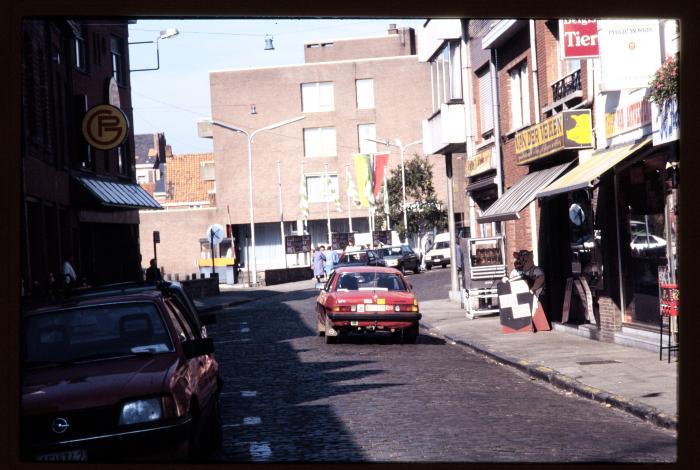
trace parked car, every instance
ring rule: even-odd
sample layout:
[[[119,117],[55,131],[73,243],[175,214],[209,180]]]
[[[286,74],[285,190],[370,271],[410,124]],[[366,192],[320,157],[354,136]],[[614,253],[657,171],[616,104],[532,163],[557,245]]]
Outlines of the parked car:
[[[384,266],[387,264],[375,250],[359,250],[344,253],[340,258],[339,262],[334,265],[334,269],[345,266]]]
[[[219,397],[223,384],[215,357],[213,340],[208,338],[195,320],[197,314],[183,302],[178,294],[164,283],[155,288],[85,293],[60,304],[23,312],[22,345],[21,451],[23,460],[82,461],[163,460],[199,456],[222,445]]]
[[[316,302],[316,309],[318,317],[318,334],[325,337],[327,343],[333,343],[341,336],[360,333],[384,333],[399,336],[403,343],[415,343],[419,330],[420,313],[417,300],[410,284],[401,273],[392,268],[380,267],[358,267],[339,267],[331,275],[325,284],[317,284],[320,292]]]
[[[639,234],[633,235],[630,245],[633,252],[640,254],[648,254],[653,255],[657,254],[664,255],[667,243],[665,239],[654,235],[641,233],[643,234]]]
[[[449,233],[442,233],[435,236],[434,242],[432,248],[425,254],[425,265],[427,270],[431,270],[433,266],[440,265],[444,268],[449,265],[451,256],[450,253],[450,237]]]
[[[396,246],[391,246],[379,248],[377,251],[379,255],[385,262],[387,267],[392,267],[398,269],[403,274],[407,268],[408,269],[415,273],[420,273],[420,267],[421,263],[419,258],[409,245],[394,245]]]

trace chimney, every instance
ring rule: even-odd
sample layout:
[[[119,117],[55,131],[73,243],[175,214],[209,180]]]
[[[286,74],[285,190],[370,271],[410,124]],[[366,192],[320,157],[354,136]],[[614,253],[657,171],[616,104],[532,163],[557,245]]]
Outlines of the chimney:
[[[391,24],[389,25],[388,34],[391,35],[396,34],[396,36],[399,32],[396,26],[396,24]]]

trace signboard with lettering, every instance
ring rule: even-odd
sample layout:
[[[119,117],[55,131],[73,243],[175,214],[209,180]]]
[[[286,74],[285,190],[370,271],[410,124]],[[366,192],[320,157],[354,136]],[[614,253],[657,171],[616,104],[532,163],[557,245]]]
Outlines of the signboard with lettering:
[[[102,104],[89,109],[82,121],[82,129],[83,135],[89,145],[100,150],[109,150],[115,148],[123,143],[127,137],[129,128],[129,124],[126,116],[118,107]]]
[[[566,110],[515,134],[515,144],[517,164],[525,164],[563,150],[588,148],[592,147],[591,110]]]
[[[484,172],[493,169],[492,159],[493,145],[481,150],[475,154],[473,158],[467,160],[466,165],[466,176],[473,176]]]
[[[332,249],[337,250],[344,250],[347,246],[350,240],[354,241],[354,232],[333,232],[331,237],[332,245]]]
[[[623,133],[651,124],[651,108],[650,103],[644,99],[639,101],[620,107],[611,112],[605,113],[605,130],[606,138],[610,138]]]
[[[660,106],[653,104],[651,105],[652,113],[652,120],[653,142],[654,146],[674,141],[679,139],[679,116],[677,99],[675,98],[667,101],[664,105]]]
[[[566,20],[559,20],[559,33],[560,55],[562,60],[569,59],[591,58],[599,56],[598,31],[598,24],[597,20],[583,19],[570,19]]]
[[[647,87],[653,75],[661,64],[661,51],[658,19],[645,19],[641,20],[598,20],[598,38],[600,47],[601,91],[609,91]]]
[[[285,237],[285,250],[286,254],[306,253],[311,251],[311,235],[290,235]]]

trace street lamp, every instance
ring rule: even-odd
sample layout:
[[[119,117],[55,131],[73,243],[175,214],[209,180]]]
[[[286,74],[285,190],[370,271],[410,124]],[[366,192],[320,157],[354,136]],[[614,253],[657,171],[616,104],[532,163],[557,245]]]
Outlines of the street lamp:
[[[390,146],[399,148],[400,150],[402,185],[403,217],[405,233],[404,234],[404,243],[406,242],[408,229],[407,222],[406,197],[405,178],[404,155],[405,149],[412,145],[423,143],[421,139],[407,144],[404,146],[399,138],[394,139],[395,144],[391,144],[388,139],[385,141],[377,140],[369,138],[365,138],[365,140],[386,145],[388,147]]]
[[[286,120],[271,124],[262,128],[249,132],[237,126],[220,121],[214,120],[209,121],[214,125],[228,129],[237,132],[245,134],[248,142],[248,166],[249,188],[249,209],[250,219],[251,241],[251,251],[250,264],[252,268],[252,280],[249,280],[251,286],[257,286],[257,276],[255,252],[255,238],[254,219],[253,196],[252,163],[252,144],[254,136],[261,131],[274,129],[300,120],[305,118],[305,116],[300,116]]]
[[[130,72],[143,71],[159,70],[159,49],[158,45],[160,39],[167,39],[179,35],[179,30],[175,28],[169,28],[160,32],[159,36],[154,40],[150,41],[146,41],[134,42],[128,43],[129,45],[155,43],[156,45],[156,49],[157,65],[155,68],[131,69]]]

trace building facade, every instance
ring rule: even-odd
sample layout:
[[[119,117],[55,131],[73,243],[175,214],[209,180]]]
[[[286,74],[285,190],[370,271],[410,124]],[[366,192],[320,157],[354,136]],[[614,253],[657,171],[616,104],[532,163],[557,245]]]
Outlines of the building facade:
[[[96,106],[109,104],[121,110],[127,122],[132,122],[129,70],[127,21],[101,21],[54,19],[28,19],[22,23],[23,60],[22,65],[22,143],[21,274],[24,295],[45,293],[52,277],[60,283],[63,263],[66,256],[73,255],[79,280],[92,284],[136,279],[140,274],[139,258],[138,207],[158,208],[158,204],[135,183],[133,130],[122,127],[126,135],[116,147],[101,149],[87,142],[82,124],[83,118]]]

